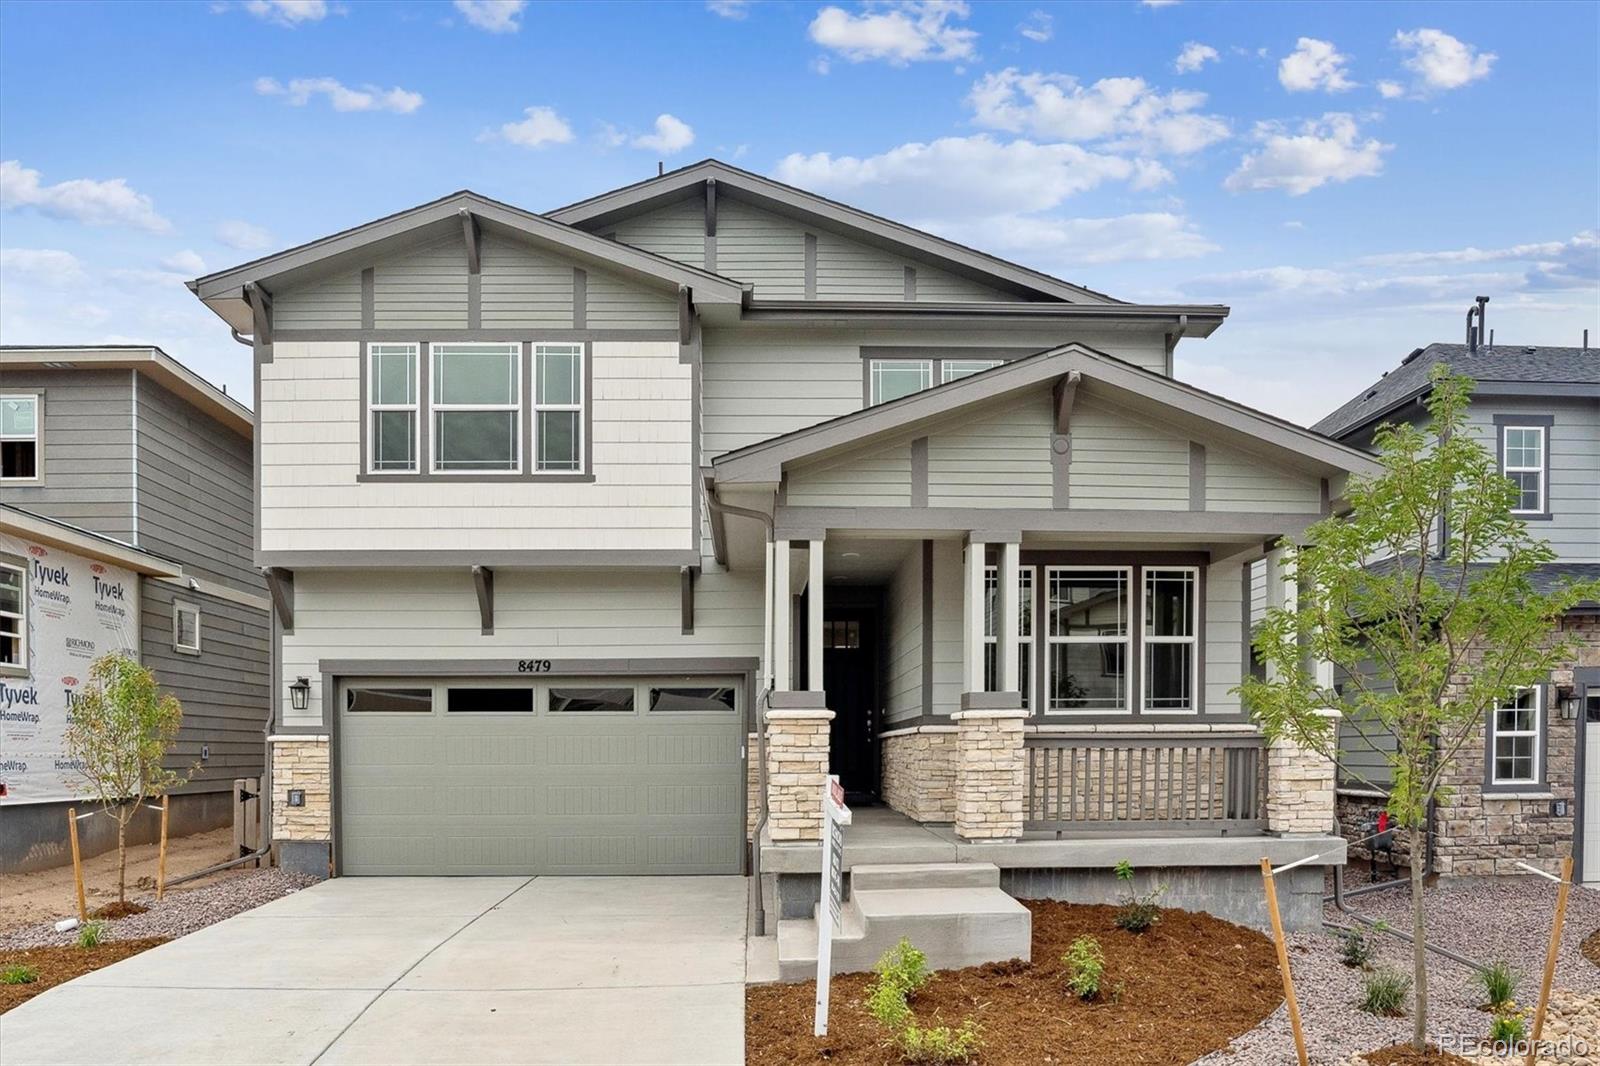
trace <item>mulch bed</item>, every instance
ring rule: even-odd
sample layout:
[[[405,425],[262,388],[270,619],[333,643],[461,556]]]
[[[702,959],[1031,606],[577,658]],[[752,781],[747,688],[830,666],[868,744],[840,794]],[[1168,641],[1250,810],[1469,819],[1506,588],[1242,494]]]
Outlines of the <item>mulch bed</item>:
[[[37,973],[37,980],[29,983],[12,985],[0,984],[0,1015],[52,987],[167,942],[169,937],[150,938],[103,942],[95,947],[86,949],[75,946],[51,946],[0,952],[0,972],[17,965],[29,967]]]
[[[136,903],[125,901],[116,901],[106,904],[90,912],[90,917],[97,919],[117,919],[139,914],[147,913],[148,908]]]
[[[1472,1066],[1471,1062],[1452,1053],[1433,1048],[1420,1052],[1407,1043],[1398,1043],[1364,1054],[1363,1059],[1374,1066]]]
[[[911,1002],[919,1025],[957,1025],[970,1016],[981,1025],[982,1047],[974,1061],[992,1066],[1007,1064],[1179,1066],[1224,1046],[1265,1019],[1283,1000],[1273,944],[1263,935],[1205,914],[1165,909],[1158,924],[1140,935],[1117,929],[1113,922],[1116,907],[1023,900],[1032,913],[1032,963],[1014,961],[939,973]],[[828,1036],[812,1037],[814,982],[749,988],[746,1003],[746,1062],[752,1066],[782,1066],[822,1062],[852,1066],[891,1066],[901,1061],[886,1032],[862,1006],[872,975],[850,974],[833,979]],[[1066,990],[1062,956],[1075,938],[1086,933],[1099,939],[1107,963],[1099,1002],[1083,1003]]]
[[[1581,942],[1580,951],[1587,960],[1600,967],[1600,929],[1597,929]]]

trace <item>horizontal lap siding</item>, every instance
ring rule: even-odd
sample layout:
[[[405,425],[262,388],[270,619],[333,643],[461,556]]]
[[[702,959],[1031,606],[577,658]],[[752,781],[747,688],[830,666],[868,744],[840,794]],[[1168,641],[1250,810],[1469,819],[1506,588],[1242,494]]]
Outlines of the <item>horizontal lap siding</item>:
[[[1212,446],[1206,452],[1206,509],[1214,511],[1231,511],[1295,513],[1317,513],[1321,508],[1321,480],[1306,474],[1273,467],[1260,457],[1236,450]]]
[[[481,324],[486,329],[529,327],[573,328],[574,280],[572,263],[512,240],[484,235],[481,245]]]
[[[803,506],[909,506],[911,499],[911,450],[909,442],[864,456],[825,466],[796,470],[788,475],[786,500],[789,504]]]
[[[656,290],[644,289],[616,275],[592,269],[587,276],[587,324],[589,328],[677,329],[680,324],[677,297]]]
[[[1072,415],[1069,478],[1071,507],[1182,510],[1189,508],[1189,440],[1174,436],[1102,403],[1078,404]]]
[[[467,306],[468,276],[464,238],[454,237],[378,261],[374,267],[374,324],[376,328],[466,328],[468,324]]]
[[[1204,646],[1202,650],[1204,666],[1203,710],[1208,714],[1235,714],[1241,711],[1240,696],[1229,691],[1241,683],[1244,660],[1243,614],[1244,610],[1242,563],[1208,565],[1206,569],[1205,625],[1203,634]]]
[[[1049,393],[1041,390],[1038,395],[1008,405],[1004,410],[977,417],[966,415],[959,426],[930,433],[928,504],[934,507],[1052,507],[1053,482],[1050,438],[1053,428],[1053,406]]]
[[[617,241],[699,268],[705,268],[705,203],[703,198],[697,197],[675,203],[619,222],[605,231],[614,233]]]
[[[904,269],[908,262],[880,249],[820,230],[817,234],[817,267],[816,290],[819,298],[875,300],[903,300],[905,290]]]
[[[929,266],[912,263],[917,270],[916,285],[916,299],[920,302],[987,302],[1019,299],[1015,295],[1004,293],[973,280]]]
[[[597,342],[593,344],[593,483],[455,482],[439,479],[407,483],[357,482],[360,460],[359,345],[353,342],[278,342],[273,362],[262,366],[262,538],[264,550],[574,549],[578,548],[681,549],[692,547],[691,368],[679,361],[678,345],[671,342]]]
[[[891,723],[919,716],[922,710],[923,652],[923,553],[921,542],[912,542],[904,558],[893,574],[888,591],[889,659],[886,671],[886,722]]]
[[[754,284],[757,299],[802,299],[805,295],[805,230],[799,223],[768,213],[731,199],[720,199],[718,206],[717,233],[717,274]]]
[[[1339,746],[1341,755],[1340,782],[1355,787],[1388,787],[1392,777],[1388,758],[1397,748],[1396,737],[1375,720],[1369,718],[1359,721],[1346,716],[1339,721]],[[1387,695],[1393,692],[1392,682],[1381,677],[1375,660],[1365,660],[1356,667],[1363,685],[1353,683],[1349,672],[1341,668],[1336,669],[1336,682],[1342,686],[1349,700],[1354,700],[1362,686],[1371,691]]]
[[[1519,413],[1554,418],[1548,437],[1550,477],[1548,491],[1551,520],[1529,521],[1528,528],[1532,536],[1548,540],[1563,562],[1600,562],[1600,405],[1593,400],[1487,398],[1474,403],[1469,422],[1475,434],[1493,454],[1498,454],[1498,431],[1493,419],[1498,415],[1513,418]]]
[[[958,540],[939,540],[934,542],[933,609],[933,714],[948,715],[960,709],[960,698],[965,687],[963,679],[963,658],[964,546]]]
[[[43,484],[31,486],[7,483],[4,487],[4,502],[119,539],[134,540],[133,495],[133,437],[132,370],[95,370],[21,371],[7,368],[0,377],[0,388],[43,393]]]
[[[362,283],[359,271],[351,270],[317,280],[304,283],[274,294],[272,308],[274,328],[281,330],[348,328],[359,328],[362,324]]]
[[[696,582],[694,634],[681,634],[681,581],[676,571],[497,571],[495,579],[495,634],[481,636],[477,602],[470,574],[462,571],[407,570],[402,579],[373,571],[303,571],[296,575],[296,631],[283,637],[284,677],[308,676],[314,684],[308,712],[295,713],[283,696],[280,711],[287,725],[318,725],[323,697],[319,665],[321,659],[621,658],[666,657],[759,657],[763,640],[762,575],[757,571],[729,572],[708,569]]]

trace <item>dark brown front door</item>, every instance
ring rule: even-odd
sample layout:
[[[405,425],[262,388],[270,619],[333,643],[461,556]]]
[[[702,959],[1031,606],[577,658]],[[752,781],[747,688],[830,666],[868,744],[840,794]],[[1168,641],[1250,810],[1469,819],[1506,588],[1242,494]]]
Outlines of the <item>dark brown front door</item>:
[[[830,735],[830,771],[839,775],[849,803],[864,803],[876,798],[878,791],[878,754],[876,733],[878,721],[878,611],[868,606],[841,606],[826,608],[823,637],[824,655],[824,680],[828,707],[835,712]]]

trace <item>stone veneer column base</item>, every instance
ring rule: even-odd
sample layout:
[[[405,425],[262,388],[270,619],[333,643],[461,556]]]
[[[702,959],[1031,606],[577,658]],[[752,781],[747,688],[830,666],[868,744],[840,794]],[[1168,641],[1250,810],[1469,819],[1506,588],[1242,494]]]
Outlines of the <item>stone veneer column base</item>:
[[[882,797],[891,808],[919,822],[954,822],[956,817],[957,726],[912,726],[903,730],[892,730],[881,737],[882,765]]]
[[[1321,835],[1338,833],[1335,811],[1335,763],[1286,737],[1268,745],[1266,753],[1266,786],[1265,809],[1268,831],[1282,835]],[[1337,719],[1338,712],[1328,711],[1321,713]]]
[[[993,842],[1020,839],[1023,830],[1025,777],[1024,724],[1028,712],[1020,709],[972,709],[951,715],[957,726],[956,833],[962,840]]]
[[[828,772],[831,722],[835,712],[820,708],[774,709],[767,712],[767,757],[768,835],[773,842],[813,841],[821,839],[821,789]]]
[[[272,736],[272,765],[271,828],[281,866],[320,877],[329,877],[331,856],[331,790],[330,737],[322,734],[281,734]],[[288,806],[289,790],[304,790],[304,805]]]

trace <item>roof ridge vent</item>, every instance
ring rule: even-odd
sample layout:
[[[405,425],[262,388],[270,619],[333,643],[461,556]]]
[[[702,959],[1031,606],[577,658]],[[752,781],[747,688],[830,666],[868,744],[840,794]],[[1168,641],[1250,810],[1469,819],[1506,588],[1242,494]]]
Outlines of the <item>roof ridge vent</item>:
[[[1523,350],[1525,354],[1534,354],[1538,350],[1536,346],[1525,346]]]

